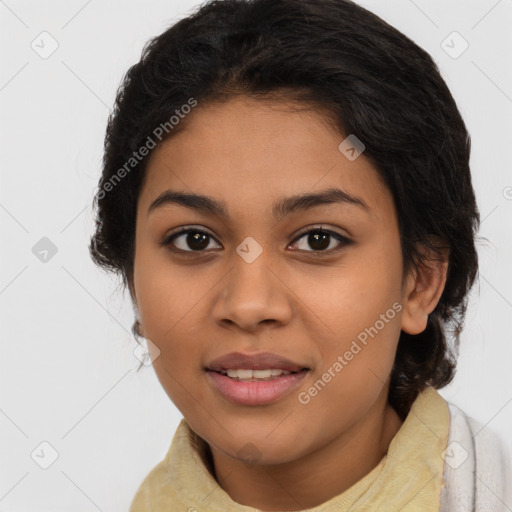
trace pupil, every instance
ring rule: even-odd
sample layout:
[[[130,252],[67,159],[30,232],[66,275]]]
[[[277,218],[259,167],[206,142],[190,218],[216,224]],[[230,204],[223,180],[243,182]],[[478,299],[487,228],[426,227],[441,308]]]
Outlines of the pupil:
[[[308,242],[313,249],[317,250],[326,249],[329,245],[329,240],[330,234],[322,232],[315,232],[314,234],[310,234],[308,238]]]
[[[194,250],[200,250],[206,248],[208,245],[208,235],[201,233],[189,233],[187,237],[187,242],[190,248]],[[195,247],[194,244],[198,244]]]

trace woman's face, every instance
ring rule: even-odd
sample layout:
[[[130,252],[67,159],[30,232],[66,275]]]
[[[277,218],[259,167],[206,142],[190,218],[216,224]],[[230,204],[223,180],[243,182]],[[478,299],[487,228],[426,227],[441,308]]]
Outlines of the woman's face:
[[[272,464],[289,462],[311,453],[348,432],[374,407],[385,408],[391,371],[401,327],[412,333],[416,324],[406,318],[403,307],[410,289],[407,278],[402,289],[402,260],[398,224],[392,196],[365,155],[340,146],[344,139],[317,112],[293,112],[281,104],[238,98],[223,104],[200,105],[191,113],[185,130],[155,149],[148,164],[146,178],[138,202],[135,263],[132,290],[139,309],[142,334],[161,350],[153,365],[165,391],[192,427],[215,451],[236,459]],[[185,198],[172,200],[171,194],[207,196],[208,200]],[[258,381],[237,380],[250,378],[252,368]]]

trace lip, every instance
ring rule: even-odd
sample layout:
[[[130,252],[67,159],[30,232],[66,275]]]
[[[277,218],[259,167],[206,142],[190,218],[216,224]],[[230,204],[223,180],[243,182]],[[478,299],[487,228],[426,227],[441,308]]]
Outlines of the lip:
[[[228,401],[241,405],[260,405],[269,404],[277,401],[285,396],[298,386],[311,369],[297,362],[290,360],[283,356],[267,352],[252,354],[246,354],[239,352],[233,352],[215,359],[208,364],[205,369],[209,383]],[[267,381],[238,381],[220,373],[220,371],[229,369],[251,369],[255,370],[272,369],[280,369],[294,373],[288,375],[279,376]]]
[[[295,373],[277,377],[267,381],[239,381],[232,379],[227,376],[212,370],[206,370],[207,378],[214,388],[220,392],[226,399],[233,403],[241,405],[260,405],[269,404],[277,401],[285,396],[298,386],[309,372],[309,370],[305,369]]]
[[[231,369],[253,369],[257,370],[270,369],[280,369],[293,372],[299,372],[304,369],[309,369],[304,365],[290,360],[282,356],[268,352],[263,352],[255,354],[246,354],[239,352],[233,352],[215,359],[206,365],[206,370],[217,371]]]

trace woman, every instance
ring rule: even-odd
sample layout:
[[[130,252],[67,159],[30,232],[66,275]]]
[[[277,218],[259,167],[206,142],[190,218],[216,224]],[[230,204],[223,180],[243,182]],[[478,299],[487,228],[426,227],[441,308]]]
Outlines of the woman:
[[[453,351],[462,329],[468,294],[479,268],[474,240],[480,222],[469,170],[470,138],[453,99],[430,56],[402,34],[371,13],[347,0],[223,0],[211,1],[149,42],[139,63],[129,68],[107,127],[103,172],[96,197],[97,223],[90,249],[95,263],[119,273],[130,292],[137,316],[133,334],[146,338],[155,370],[165,391],[184,417],[162,462],[153,469],[136,493],[130,512],[184,510],[323,510],[498,511],[512,504],[506,493],[510,486],[509,460],[499,439],[436,392],[452,380],[456,366]]]

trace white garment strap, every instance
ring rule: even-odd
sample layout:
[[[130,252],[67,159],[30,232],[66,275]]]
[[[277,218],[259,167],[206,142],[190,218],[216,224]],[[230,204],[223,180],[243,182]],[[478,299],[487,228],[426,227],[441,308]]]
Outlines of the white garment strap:
[[[450,415],[450,430],[445,458],[440,512],[512,512],[512,457],[510,449],[502,439],[494,432],[466,414],[456,406],[448,402]]]

